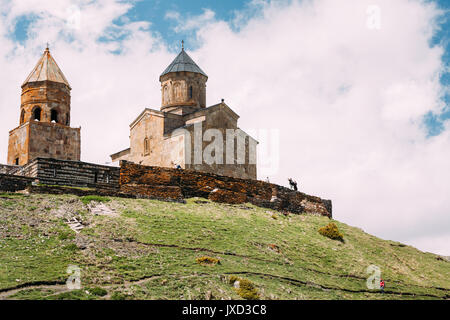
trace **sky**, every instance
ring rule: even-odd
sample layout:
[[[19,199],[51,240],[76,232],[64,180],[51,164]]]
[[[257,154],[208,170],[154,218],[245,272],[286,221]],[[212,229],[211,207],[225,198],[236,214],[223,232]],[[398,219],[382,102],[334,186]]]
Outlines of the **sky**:
[[[297,179],[301,191],[332,200],[334,218],[382,238],[406,243],[422,250],[450,256],[450,177],[449,38],[449,1],[389,0],[262,0],[232,1],[193,0],[189,1],[65,0],[0,0],[0,163],[6,163],[8,134],[19,123],[20,87],[42,54],[47,42],[53,55],[72,87],[72,126],[82,128],[82,161],[105,164],[110,162],[109,155],[129,147],[129,125],[145,107],[159,109],[161,102],[159,76],[180,50],[180,41],[184,39],[187,52],[208,75],[207,105],[213,105],[222,99],[241,116],[239,123],[241,128],[259,140],[258,177],[287,186],[287,177]]]

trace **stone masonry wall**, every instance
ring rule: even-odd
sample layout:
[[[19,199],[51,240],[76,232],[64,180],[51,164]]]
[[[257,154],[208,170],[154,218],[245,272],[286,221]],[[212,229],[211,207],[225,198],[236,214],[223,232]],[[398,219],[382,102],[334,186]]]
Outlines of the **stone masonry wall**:
[[[21,167],[17,166],[9,165],[0,164],[0,174],[10,174],[15,171],[19,169]]]
[[[235,136],[232,140],[234,144],[233,153],[231,157],[234,161],[227,165],[227,150],[228,137],[227,134],[227,129],[237,130],[237,115],[233,116],[234,112],[227,106],[223,103],[201,110],[195,114],[205,116],[205,120],[194,125],[185,127],[190,132],[191,140],[190,152],[186,157],[190,154],[190,159],[185,160],[189,163],[184,168],[189,170],[193,170],[246,179],[257,179],[256,146],[257,142],[251,137],[241,130],[239,130],[241,137],[245,138],[244,160],[242,164],[238,164],[238,154],[237,150],[238,140]],[[208,164],[203,160],[197,165],[195,161],[195,148],[194,144],[195,136],[195,126],[198,126],[197,130],[203,133],[210,129],[215,129],[220,131],[223,138],[222,153],[216,163]],[[207,148],[212,142],[203,140],[201,143],[203,153],[207,152]],[[219,155],[218,150],[214,150],[214,154]],[[255,148],[249,147],[251,143]],[[252,162],[251,158],[254,158]]]
[[[9,132],[8,154],[7,159],[7,163],[10,165],[23,165],[27,163],[29,154],[28,150],[29,150],[29,124],[24,124],[13,130]]]
[[[161,82],[162,102],[161,107],[161,111],[169,111],[171,107],[183,106],[190,110],[189,105],[198,108],[205,108],[206,104],[206,85],[207,77],[198,73],[186,72],[178,72],[164,75],[160,80]],[[189,94],[189,87],[192,87],[192,99]]]
[[[4,174],[0,174],[0,190],[2,191],[15,192],[17,191],[26,189],[27,187],[31,185],[34,180],[34,178],[19,176],[10,175]]]
[[[218,202],[236,204],[249,202],[255,205],[281,211],[288,211],[294,213],[304,213],[322,215],[332,218],[332,206],[331,201],[297,192],[281,186],[256,180],[248,180],[189,170],[180,170],[168,168],[144,166],[125,161],[120,161],[120,192],[134,194],[149,198],[179,200],[191,197],[202,197]]]
[[[213,201],[233,204],[250,203],[262,207],[299,214],[303,213],[320,215],[332,217],[332,205],[331,201],[297,192],[281,186],[256,180],[242,179],[191,170],[173,169],[169,168],[144,166],[125,161],[120,161],[120,168],[98,165],[84,162],[38,158],[23,167],[16,167],[13,175],[0,173],[0,190],[13,192],[26,189],[35,181],[41,184],[52,186],[57,185],[62,186],[95,188],[101,192],[107,192],[112,195],[130,197],[138,197],[158,199],[168,201],[182,201],[186,198],[195,197],[207,198]]]
[[[56,123],[50,123],[30,121],[9,132],[8,161],[8,165],[16,164],[16,159],[18,159],[19,165],[25,165],[33,159],[39,157],[50,157],[65,160],[80,160],[81,144],[80,128],[73,128]]]
[[[119,168],[100,165],[77,161],[49,159],[47,158],[36,158],[16,173],[18,175],[32,177],[36,178],[40,184],[79,187],[86,187],[109,190],[119,190]]]
[[[33,110],[37,107],[41,108],[42,111],[41,116],[41,121],[51,123],[51,110],[56,110],[58,113],[58,123],[70,126],[70,105],[71,101],[70,92],[71,89],[66,85],[62,83],[49,81],[39,81],[37,82],[29,82],[22,87],[21,102],[21,109],[24,113],[23,119],[21,119],[20,124],[33,120]]]
[[[33,121],[29,123],[29,150],[28,161],[40,157],[46,157],[64,160],[73,160],[78,161],[80,160],[81,146],[81,141],[80,128],[73,128],[59,124],[39,122]]]

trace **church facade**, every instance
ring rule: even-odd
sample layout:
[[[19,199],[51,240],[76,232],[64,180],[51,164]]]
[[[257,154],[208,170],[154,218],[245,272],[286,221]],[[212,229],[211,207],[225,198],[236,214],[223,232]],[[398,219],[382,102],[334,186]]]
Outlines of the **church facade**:
[[[161,83],[161,106],[159,110],[147,108],[130,124],[130,147],[126,149],[111,155],[112,162],[124,160],[148,166],[175,167],[194,170],[245,179],[257,179],[256,154],[257,141],[238,127],[239,116],[222,100],[220,103],[206,107],[206,84],[208,77],[205,73],[189,56],[183,47],[180,53],[161,75],[159,79]]]
[[[80,128],[70,128],[71,87],[47,48],[33,70],[22,85],[19,126],[9,132],[8,154],[7,159],[8,165],[22,166],[39,157],[51,158],[63,160],[80,160],[80,149],[81,145]]]

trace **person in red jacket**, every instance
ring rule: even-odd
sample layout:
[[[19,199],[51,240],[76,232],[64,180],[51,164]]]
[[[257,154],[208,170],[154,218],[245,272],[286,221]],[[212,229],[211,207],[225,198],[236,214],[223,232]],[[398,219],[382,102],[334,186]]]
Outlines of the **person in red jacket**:
[[[383,279],[380,279],[380,289],[382,293],[384,293],[385,283]]]

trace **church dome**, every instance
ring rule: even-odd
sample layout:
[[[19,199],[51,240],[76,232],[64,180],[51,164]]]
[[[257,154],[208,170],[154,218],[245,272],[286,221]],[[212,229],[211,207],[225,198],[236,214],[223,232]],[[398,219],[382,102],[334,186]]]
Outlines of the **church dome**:
[[[182,48],[182,50],[169,66],[163,72],[160,77],[162,77],[167,74],[169,73],[176,72],[187,72],[198,73],[204,75],[206,78],[207,76],[203,70],[194,62],[184,50],[184,48]]]
[[[67,80],[61,70],[58,66],[56,62],[51,55],[48,46],[42,56],[33,70],[24,82],[22,86],[26,84],[31,82],[48,81],[56,82],[64,84],[70,88],[70,86]]]

